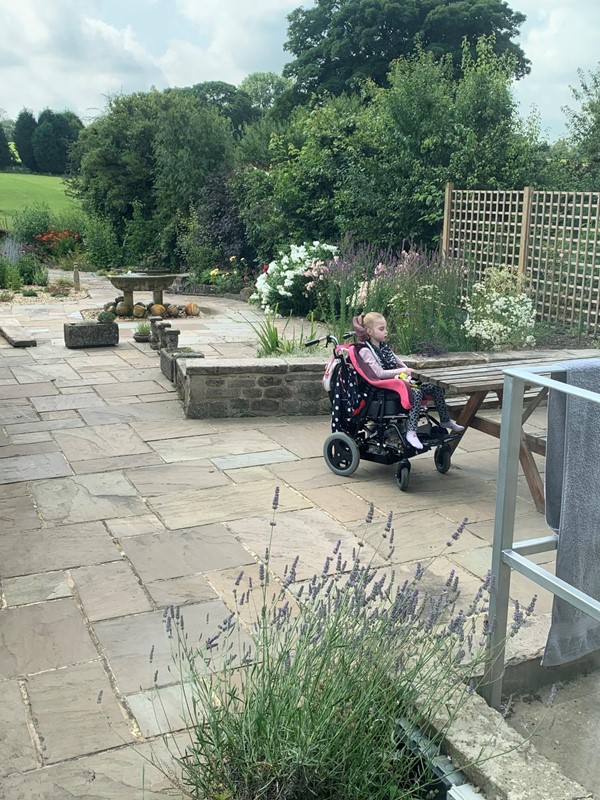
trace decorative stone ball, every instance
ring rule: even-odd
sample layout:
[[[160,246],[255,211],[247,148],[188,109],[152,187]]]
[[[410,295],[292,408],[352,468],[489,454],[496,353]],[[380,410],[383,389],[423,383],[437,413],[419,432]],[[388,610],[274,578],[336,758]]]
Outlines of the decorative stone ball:
[[[186,304],[184,308],[186,315],[191,316],[199,316],[200,312],[200,309],[197,303],[191,302],[189,302],[191,303]]]
[[[142,318],[146,316],[147,312],[145,305],[139,304],[135,304],[133,308],[133,316],[136,318]]]
[[[176,305],[171,304],[166,307],[167,315],[167,316],[173,318],[177,317],[179,313],[179,309]]]
[[[119,316],[128,316],[131,312],[132,308],[125,303],[126,302],[120,301],[116,306],[116,314]]]
[[[103,310],[107,311],[113,309],[111,308],[115,306],[114,302],[108,302],[104,304],[103,309]]]
[[[151,315],[164,317],[166,314],[166,310],[164,306],[160,304],[152,304],[150,311]]]

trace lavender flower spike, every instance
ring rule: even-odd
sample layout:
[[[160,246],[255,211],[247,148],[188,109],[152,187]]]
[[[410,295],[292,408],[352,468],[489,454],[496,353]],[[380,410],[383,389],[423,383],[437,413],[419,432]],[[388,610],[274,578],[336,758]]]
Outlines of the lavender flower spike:
[[[372,523],[374,515],[374,503],[371,501],[369,504],[369,508],[366,516],[365,521],[368,524]]]
[[[272,507],[274,511],[277,510],[279,504],[279,500],[280,488],[279,486],[275,487],[275,488],[273,500]]]

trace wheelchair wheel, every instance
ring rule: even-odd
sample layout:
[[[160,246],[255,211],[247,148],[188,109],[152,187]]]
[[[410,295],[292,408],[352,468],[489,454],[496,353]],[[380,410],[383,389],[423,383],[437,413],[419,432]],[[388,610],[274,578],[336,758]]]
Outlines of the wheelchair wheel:
[[[437,447],[434,453],[434,461],[437,471],[441,474],[446,474],[451,466],[451,451],[448,445],[444,444]]]
[[[353,439],[345,433],[341,432],[337,432],[329,435],[325,441],[323,448],[323,455],[328,467],[333,473],[343,476],[348,476],[354,473],[360,462],[360,455],[358,447]]]
[[[398,486],[401,491],[406,491],[408,488],[410,477],[410,473],[411,467],[409,461],[403,461],[399,463],[396,473],[396,479]]]

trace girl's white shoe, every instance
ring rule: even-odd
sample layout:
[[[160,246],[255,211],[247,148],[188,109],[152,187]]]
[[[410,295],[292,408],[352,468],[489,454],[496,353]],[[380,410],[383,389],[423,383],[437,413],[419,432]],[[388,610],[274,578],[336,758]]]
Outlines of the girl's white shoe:
[[[407,442],[414,448],[418,450],[423,449],[423,445],[420,440],[416,432],[414,431],[409,431],[406,436]]]
[[[454,421],[453,420],[449,420],[448,422],[443,423],[443,427],[444,427],[451,430],[455,432],[463,432],[465,428]]]

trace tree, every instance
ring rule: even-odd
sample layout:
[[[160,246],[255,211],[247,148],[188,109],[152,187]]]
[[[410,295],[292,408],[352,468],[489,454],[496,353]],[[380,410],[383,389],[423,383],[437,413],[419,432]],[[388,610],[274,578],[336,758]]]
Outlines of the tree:
[[[64,174],[64,160],[63,156],[54,125],[47,119],[37,126],[32,137],[32,146],[34,158],[37,165],[38,171],[53,174]]]
[[[34,133],[37,127],[37,123],[31,111],[25,109],[20,112],[15,123],[14,142],[22,162],[25,167],[32,171],[37,171],[38,167],[34,155],[32,141]]]
[[[0,109],[0,126],[3,128],[7,141],[13,141],[14,135],[15,123],[16,122],[8,117],[6,112],[4,109]]]
[[[583,70],[578,71],[580,87],[571,87],[571,92],[575,101],[580,105],[578,109],[566,108],[572,150],[570,158],[572,170],[580,175],[580,190],[600,191],[600,63],[596,70],[591,72],[587,76]]]
[[[463,37],[473,49],[479,37],[494,35],[496,54],[507,53],[513,57],[516,77],[521,77],[529,71],[529,63],[520,47],[512,41],[525,19],[523,14],[511,11],[505,0],[356,0],[316,0],[316,4],[309,9],[297,8],[289,14],[288,38],[284,47],[296,57],[284,69],[284,75],[295,79],[297,90],[307,97],[313,93],[338,95],[346,91],[352,91],[367,78],[384,87],[391,62],[412,52],[417,42],[437,56],[450,53],[457,74],[461,65]]]
[[[224,116],[229,119],[236,135],[240,135],[242,127],[256,119],[258,115],[256,110],[253,106],[250,96],[244,91],[229,83],[218,81],[211,81],[195,84],[192,88],[193,94],[203,102],[214,107]]]
[[[13,159],[6,135],[3,127],[0,124],[0,169],[4,169],[12,165]]]
[[[264,111],[272,107],[277,97],[293,85],[291,80],[273,72],[254,72],[243,79],[238,88],[250,97],[252,107],[261,111]]]

